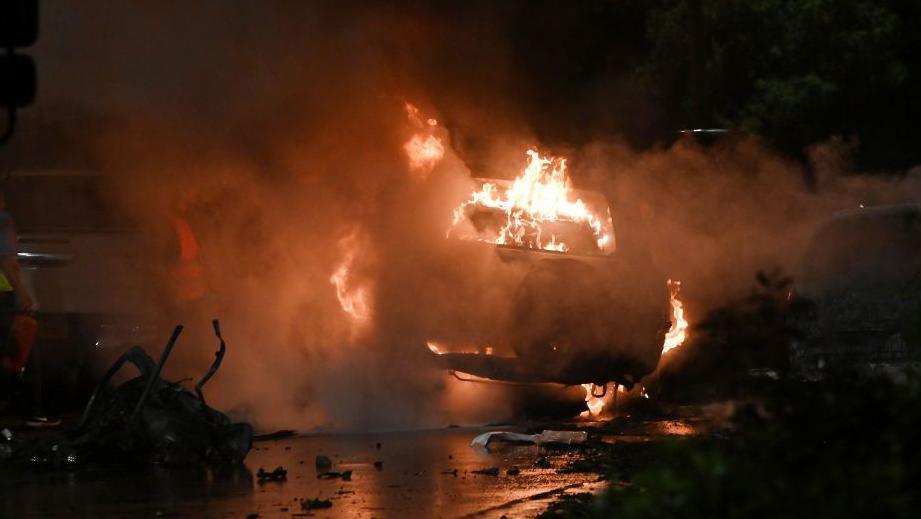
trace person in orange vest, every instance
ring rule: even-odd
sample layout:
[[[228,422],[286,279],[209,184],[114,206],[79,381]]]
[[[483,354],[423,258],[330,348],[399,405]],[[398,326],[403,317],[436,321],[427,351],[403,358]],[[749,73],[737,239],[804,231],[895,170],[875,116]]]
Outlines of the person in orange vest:
[[[32,395],[32,417],[26,421],[26,425],[34,427],[43,427],[60,425],[60,420],[48,419],[41,410],[41,376],[38,359],[32,350],[37,324],[31,313],[34,309],[34,301],[23,280],[17,258],[18,247],[13,219],[6,209],[5,193],[0,187],[0,376],[3,380],[0,384],[0,399],[12,396],[14,383],[25,373],[31,383]],[[0,401],[0,412],[10,404]]]
[[[189,222],[182,213],[176,212],[169,218],[178,246],[178,258],[172,269],[172,281],[174,296],[180,304],[201,300],[208,294],[208,285],[204,276],[204,271],[200,258],[200,248],[198,240]]]
[[[182,191],[173,202],[166,216],[168,225],[160,229],[168,233],[165,244],[164,283],[166,302],[166,328],[177,323],[184,324],[183,347],[173,352],[173,359],[166,368],[169,375],[178,378],[192,376],[211,364],[213,353],[211,346],[211,320],[216,318],[216,301],[207,277],[202,255],[202,243],[190,214],[191,194]]]

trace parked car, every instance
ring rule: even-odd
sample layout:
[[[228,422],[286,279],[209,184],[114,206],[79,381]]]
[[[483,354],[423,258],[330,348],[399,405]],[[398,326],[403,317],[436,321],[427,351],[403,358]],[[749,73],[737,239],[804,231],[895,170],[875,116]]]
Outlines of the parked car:
[[[837,214],[817,230],[807,249],[796,277],[794,296],[808,303],[796,321],[802,337],[793,344],[794,365],[807,372],[819,371],[833,365],[850,366],[857,364],[902,363],[918,356],[921,336],[921,206],[910,204],[861,208]]]

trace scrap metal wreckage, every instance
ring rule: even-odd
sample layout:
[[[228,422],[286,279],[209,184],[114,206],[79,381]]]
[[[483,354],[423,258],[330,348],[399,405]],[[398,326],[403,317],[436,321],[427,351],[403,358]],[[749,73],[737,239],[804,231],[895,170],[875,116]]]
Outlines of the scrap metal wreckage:
[[[224,414],[206,404],[202,388],[217,371],[227,349],[217,321],[212,323],[219,345],[213,363],[194,387],[194,394],[179,383],[161,379],[162,370],[183,328],[181,324],[176,326],[158,363],[138,346],[130,347],[107,371],[90,398],[79,423],[72,431],[31,444],[5,433],[0,443],[6,443],[0,457],[33,465],[56,467],[72,466],[90,461],[115,461],[154,462],[175,465],[199,464],[230,465],[242,463],[252,446],[253,430],[249,423],[234,423]],[[141,374],[115,388],[110,385],[112,378],[127,363],[133,364]]]

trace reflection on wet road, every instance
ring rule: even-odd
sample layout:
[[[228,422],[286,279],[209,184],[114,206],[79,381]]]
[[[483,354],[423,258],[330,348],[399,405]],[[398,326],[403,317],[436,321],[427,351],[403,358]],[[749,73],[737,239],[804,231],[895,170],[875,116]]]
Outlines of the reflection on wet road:
[[[414,517],[534,517],[561,493],[594,492],[604,487],[595,473],[560,474],[556,470],[585,456],[580,450],[543,450],[533,445],[491,445],[489,452],[470,447],[471,440],[487,428],[451,428],[437,430],[358,434],[317,434],[256,443],[243,469],[210,471],[202,469],[85,467],[75,471],[17,471],[0,467],[0,517],[241,517],[359,517],[365,518]],[[605,421],[554,426],[560,430],[586,429],[604,443],[653,441],[662,437],[710,434],[710,419],[639,419],[626,417]],[[335,472],[351,471],[351,480],[319,478],[315,461],[318,455],[330,457]],[[288,470],[285,482],[259,482],[256,473],[261,468],[270,471],[280,466]],[[301,500],[331,500],[331,509],[303,510]],[[498,467],[497,475],[476,474],[475,471]],[[506,472],[515,466],[521,470],[516,476]],[[539,459],[545,458],[549,465],[536,466]]]
[[[73,472],[48,472],[12,473],[7,469],[0,472],[0,517],[46,516],[57,517],[245,517],[256,512],[261,517],[289,517],[308,513],[316,517],[459,517],[489,510],[489,515],[530,516],[540,512],[546,503],[528,498],[565,488],[591,490],[597,477],[591,474],[558,474],[555,470],[567,461],[566,453],[548,456],[551,468],[539,468],[534,464],[542,456],[537,446],[508,446],[487,452],[470,448],[470,440],[484,428],[345,435],[315,435],[256,443],[243,470],[213,471],[156,467],[142,470],[87,467]],[[320,454],[332,458],[334,472],[352,471],[351,480],[319,479],[314,459]],[[287,481],[259,483],[255,475],[259,467],[269,470],[281,465],[288,470]],[[304,511],[300,500],[330,499],[332,508]],[[473,473],[493,466],[500,469],[498,476]],[[508,468],[520,467],[520,475],[507,475]]]

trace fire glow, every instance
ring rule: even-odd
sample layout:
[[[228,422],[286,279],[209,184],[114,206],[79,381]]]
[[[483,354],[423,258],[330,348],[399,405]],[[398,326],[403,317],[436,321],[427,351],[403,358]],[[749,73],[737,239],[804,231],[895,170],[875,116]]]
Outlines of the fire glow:
[[[671,313],[671,326],[665,336],[663,343],[662,355],[682,345],[687,337],[687,331],[689,324],[685,317],[683,303],[680,299],[680,281],[667,280]],[[582,413],[583,418],[599,416],[612,401],[611,391],[606,392],[604,396],[596,397],[594,393],[596,388],[594,384],[581,384],[586,393],[585,399],[588,410]],[[643,387],[640,393],[643,398],[650,398]],[[622,391],[622,387],[616,386]]]
[[[566,159],[541,157],[533,148],[527,152],[527,163],[523,172],[506,188],[502,188],[493,183],[487,182],[465,202],[455,209],[451,228],[449,232],[468,216],[468,210],[483,208],[501,211],[507,220],[494,239],[496,245],[506,245],[561,252],[566,252],[571,248],[554,234],[545,232],[544,224],[556,222],[570,222],[584,224],[590,228],[599,250],[605,250],[613,238],[604,231],[602,216],[591,211],[581,198],[576,196],[566,172]]]
[[[334,285],[339,303],[343,311],[347,313],[354,322],[362,322],[367,320],[371,314],[370,295],[367,287],[354,281],[354,266],[360,247],[358,230],[354,230],[338,241],[338,246],[342,254],[341,259],[335,270],[328,280]]]
[[[445,147],[441,140],[434,132],[438,125],[437,120],[432,118],[424,119],[418,108],[406,102],[405,108],[409,122],[415,127],[416,131],[404,145],[404,149],[409,163],[409,167],[412,172],[422,177],[426,177],[443,157],[445,152]]]
[[[585,401],[588,410],[582,412],[580,416],[584,418],[599,416],[604,410],[608,406],[615,400],[616,394],[626,392],[625,388],[618,384],[607,384],[601,387],[606,392],[601,396],[594,396],[598,386],[591,384],[581,384],[586,393]]]
[[[670,302],[672,313],[671,322],[671,326],[665,337],[662,354],[664,354],[682,345],[687,337],[687,331],[689,324],[684,315],[684,309],[682,301],[680,299],[680,281],[676,281],[668,280],[668,285]]]

